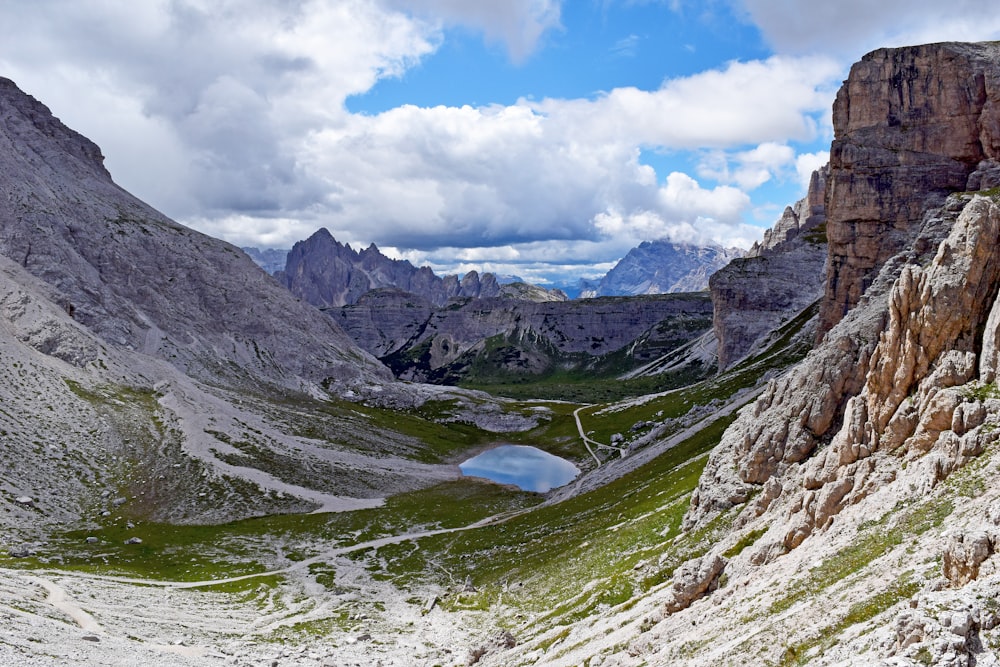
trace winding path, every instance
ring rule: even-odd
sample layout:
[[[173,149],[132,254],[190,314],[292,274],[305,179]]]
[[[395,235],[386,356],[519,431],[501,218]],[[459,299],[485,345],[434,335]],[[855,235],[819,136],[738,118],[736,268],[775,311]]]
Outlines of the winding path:
[[[607,446],[591,439],[587,436],[583,428],[579,413],[584,409],[592,406],[588,405],[584,405],[574,410],[573,414],[579,434],[584,443],[585,446],[590,454],[596,462],[598,469],[602,464],[602,462],[590,445],[592,444],[598,447],[607,447]]]
[[[219,579],[196,581],[178,581],[147,579],[83,573],[73,573],[73,577],[164,588],[183,589],[201,588],[289,573],[306,568],[313,564],[326,561],[334,557],[351,553],[433,536],[471,530],[491,525],[504,523],[533,509],[526,509],[494,515],[470,524],[463,526],[390,536],[328,550],[317,555],[294,563],[288,567]],[[50,603],[52,603],[52,590],[46,584],[47,580],[36,578],[38,583],[50,590]]]

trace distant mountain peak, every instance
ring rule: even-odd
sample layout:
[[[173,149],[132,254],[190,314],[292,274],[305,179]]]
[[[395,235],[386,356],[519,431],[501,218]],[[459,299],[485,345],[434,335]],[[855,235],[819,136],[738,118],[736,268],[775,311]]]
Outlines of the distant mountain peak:
[[[319,308],[336,307],[357,303],[359,298],[371,290],[386,287],[395,287],[421,296],[438,305],[443,305],[451,297],[487,297],[500,295],[499,283],[493,274],[470,271],[463,276],[437,277],[429,267],[415,267],[408,260],[388,258],[372,243],[359,253],[340,243],[325,229],[321,229],[303,241],[297,242],[288,254],[284,271],[276,276],[297,296]]]
[[[621,296],[701,291],[707,288],[709,277],[734,259],[744,255],[742,250],[714,245],[702,245],[659,239],[640,243],[623,258],[599,282],[589,282],[583,285],[580,296],[584,298],[599,296]]]

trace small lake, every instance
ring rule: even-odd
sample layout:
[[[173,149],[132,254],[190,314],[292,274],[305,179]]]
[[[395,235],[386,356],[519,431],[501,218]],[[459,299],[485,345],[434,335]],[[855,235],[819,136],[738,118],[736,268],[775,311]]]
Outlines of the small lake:
[[[500,445],[471,458],[458,465],[465,476],[482,477],[498,483],[514,485],[524,490],[543,493],[568,483],[580,474],[580,470],[568,461],[534,447],[518,445]]]

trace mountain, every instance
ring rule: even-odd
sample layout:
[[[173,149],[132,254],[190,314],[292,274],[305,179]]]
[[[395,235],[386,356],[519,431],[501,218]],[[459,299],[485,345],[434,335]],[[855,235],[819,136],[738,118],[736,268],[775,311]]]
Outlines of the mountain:
[[[0,253],[55,289],[59,306],[108,344],[167,359],[187,374],[212,380],[231,375],[225,364],[233,364],[238,373],[297,389],[303,383],[338,382],[363,375],[384,379],[384,369],[364,354],[337,327],[288,295],[235,247],[180,226],[120,189],[105,169],[99,147],[55,120],[47,108],[24,94],[10,80],[0,80],[3,199],[0,203]],[[287,331],[288,320],[302,323],[295,331]]]
[[[285,270],[275,275],[296,296],[319,308],[341,306],[356,303],[359,297],[371,290],[382,287],[394,287],[420,296],[437,305],[444,305],[451,297],[486,297],[500,295],[500,286],[494,274],[486,273],[481,276],[473,270],[460,279],[456,276],[437,277],[429,267],[416,268],[408,261],[390,259],[384,256],[374,244],[359,252],[339,242],[325,229],[320,229],[307,239],[296,243],[288,254]]]
[[[736,249],[725,249],[719,246],[701,246],[671,242],[667,240],[645,241],[631,250],[599,281],[582,283],[580,298],[590,298],[596,296],[621,296],[647,294],[660,294],[698,291],[707,288],[709,276],[744,253]]]
[[[710,329],[712,304],[706,294],[686,294],[568,300],[529,301],[508,297],[453,299],[444,307],[438,307],[419,297],[396,289],[379,289],[363,295],[356,304],[326,311],[365,349],[384,361],[401,379],[451,384],[461,381],[539,376],[556,370],[593,369],[598,359],[628,349],[619,363],[620,373],[687,344]]]
[[[269,274],[274,274],[284,270],[289,249],[245,247],[241,247],[241,250],[247,254],[254,262]]]
[[[812,174],[807,195],[793,206],[787,207],[775,225],[766,232],[762,242],[754,245],[745,257],[735,259],[710,277],[709,286],[714,306],[713,325],[718,345],[718,361],[720,370],[724,370],[747,356],[758,352],[772,342],[771,333],[777,331],[782,324],[818,302],[823,295],[828,251],[825,206],[829,169],[828,165]],[[815,321],[809,327],[815,331]]]
[[[456,394],[399,385],[384,366],[357,346],[329,317],[297,299],[235,247],[179,225],[116,186],[105,168],[99,147],[54,119],[49,109],[5,79],[0,79],[0,488],[0,527],[5,535],[36,534],[54,525],[94,525],[106,511],[110,521],[141,520],[212,523],[265,514],[378,505],[385,494],[434,484],[456,476],[413,437],[372,426],[368,417],[336,407],[351,401],[415,407],[432,397]]]

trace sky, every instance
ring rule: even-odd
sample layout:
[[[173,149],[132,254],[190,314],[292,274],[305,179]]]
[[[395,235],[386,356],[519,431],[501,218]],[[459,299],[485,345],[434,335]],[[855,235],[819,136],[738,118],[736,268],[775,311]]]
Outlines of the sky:
[[[477,269],[555,285],[601,276],[639,242],[658,239],[748,248],[803,193],[811,171],[828,160],[832,101],[852,62],[874,48],[950,40],[1000,39],[1000,15],[968,0],[844,0],[822,3],[781,0],[132,0],[4,0],[0,5],[0,73],[49,106],[64,123],[100,144],[115,182],[181,223],[240,246],[289,247],[322,227],[357,250],[374,242],[385,253],[447,274]]]

